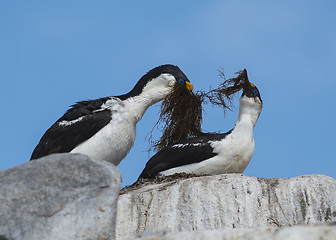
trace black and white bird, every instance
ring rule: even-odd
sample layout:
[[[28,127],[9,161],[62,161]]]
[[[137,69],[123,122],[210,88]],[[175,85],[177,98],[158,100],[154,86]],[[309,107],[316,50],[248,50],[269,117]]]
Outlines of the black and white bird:
[[[262,109],[262,101],[257,87],[253,83],[248,83],[244,89],[240,99],[239,114],[235,127],[226,133],[208,134],[197,137],[188,138],[162,149],[149,160],[139,178],[153,178],[157,176],[168,176],[177,173],[182,173],[202,175],[212,175],[226,173],[243,173],[251,159],[255,148],[255,144],[253,134],[253,129],[258,119]]]
[[[129,152],[134,143],[136,135],[136,124],[143,116],[148,107],[162,100],[177,87],[184,87],[191,91],[193,87],[185,74],[176,66],[167,64],[155,68],[151,70],[141,78],[130,92],[124,95],[107,97],[94,100],[82,101],[75,104],[59,119],[47,130],[32,153],[31,160],[36,159],[54,153],[63,153],[67,152],[84,154],[95,160],[103,160],[118,165],[120,162]]]

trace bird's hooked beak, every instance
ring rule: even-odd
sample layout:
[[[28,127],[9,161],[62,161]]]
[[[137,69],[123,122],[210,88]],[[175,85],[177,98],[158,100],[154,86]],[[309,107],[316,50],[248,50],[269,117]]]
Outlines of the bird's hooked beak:
[[[193,86],[190,82],[186,82],[186,88],[190,91],[194,90],[193,89]]]

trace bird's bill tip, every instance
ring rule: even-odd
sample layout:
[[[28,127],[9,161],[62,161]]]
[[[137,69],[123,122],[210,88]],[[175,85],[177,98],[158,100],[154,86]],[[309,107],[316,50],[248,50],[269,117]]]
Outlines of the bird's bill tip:
[[[186,82],[186,88],[190,91],[194,90],[193,89],[193,86],[190,82]]]

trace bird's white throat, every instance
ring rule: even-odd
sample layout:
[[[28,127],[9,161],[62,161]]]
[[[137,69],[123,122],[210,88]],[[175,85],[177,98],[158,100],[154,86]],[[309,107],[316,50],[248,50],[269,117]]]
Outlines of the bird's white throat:
[[[244,96],[242,96],[239,101],[240,101],[239,111],[238,120],[237,118],[236,126],[240,124],[246,124],[251,125],[252,129],[254,127],[258,119],[262,109],[262,103],[258,97],[253,98]]]

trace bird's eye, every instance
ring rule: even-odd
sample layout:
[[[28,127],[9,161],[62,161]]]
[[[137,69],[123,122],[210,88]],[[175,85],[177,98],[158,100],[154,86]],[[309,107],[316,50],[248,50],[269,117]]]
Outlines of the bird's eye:
[[[182,79],[179,79],[179,84],[181,84],[181,85],[185,83],[186,82]]]
[[[258,90],[256,89],[255,88],[253,92],[256,96],[258,94]]]

